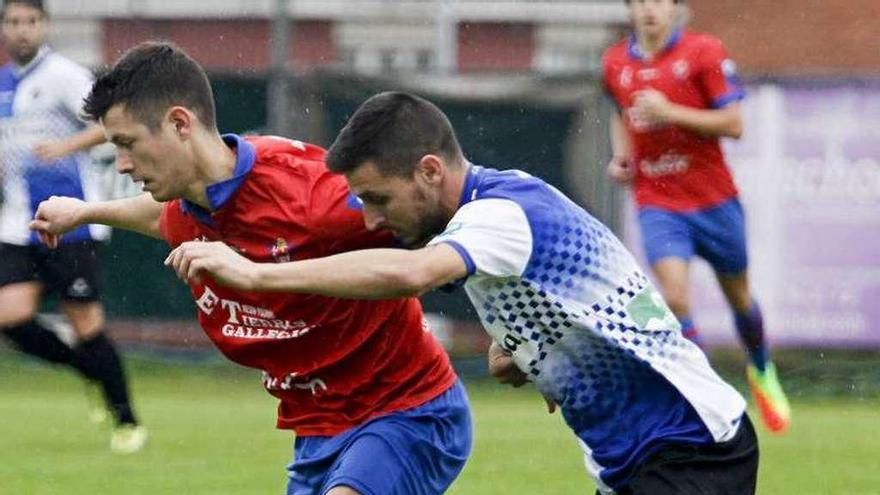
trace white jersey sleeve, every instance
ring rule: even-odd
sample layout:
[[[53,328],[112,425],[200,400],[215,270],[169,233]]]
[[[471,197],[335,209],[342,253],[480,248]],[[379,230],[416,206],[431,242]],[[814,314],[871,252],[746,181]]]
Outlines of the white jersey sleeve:
[[[476,274],[493,277],[521,276],[525,270],[532,253],[533,241],[532,231],[525,213],[516,202],[506,199],[481,199],[470,202],[458,210],[447,226],[445,231],[430,241],[429,246],[447,242],[460,253],[468,268],[468,276]]]

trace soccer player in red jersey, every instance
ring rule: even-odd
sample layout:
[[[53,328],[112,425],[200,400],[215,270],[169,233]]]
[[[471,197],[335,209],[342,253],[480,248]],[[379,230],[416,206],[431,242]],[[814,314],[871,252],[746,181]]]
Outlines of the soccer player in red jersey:
[[[736,187],[719,145],[719,137],[739,138],[743,130],[739,102],[744,96],[734,64],[717,38],[675,27],[678,0],[629,0],[628,4],[634,28],[632,35],[609,48],[603,56],[604,83],[619,110],[610,118],[613,155],[607,171],[616,182],[633,185],[644,249],[668,304],[681,322],[685,336],[699,342],[698,333],[690,315],[688,295],[689,259],[696,254],[709,262],[734,313],[736,329],[751,358],[746,373],[766,426],[774,433],[783,433],[790,423],[790,409],[769,356],[761,311],[753,298],[748,279],[744,218]]]
[[[264,387],[279,400],[277,427],[296,431],[295,457],[289,468],[288,494],[442,494],[462,468],[471,448],[471,422],[466,394],[445,353],[426,327],[417,298],[365,301],[282,293],[261,293],[227,289],[208,276],[189,283],[202,328],[221,352],[235,363],[262,370]],[[389,232],[369,232],[364,226],[361,205],[350,195],[345,179],[326,170],[323,148],[278,137],[221,136],[216,129],[213,98],[207,76],[198,64],[173,45],[147,42],[126,53],[109,73],[98,80],[86,101],[85,112],[103,126],[105,134],[118,147],[118,170],[141,182],[147,195],[109,202],[87,203],[71,198],[53,198],[41,205],[31,226],[50,247],[57,244],[58,235],[84,223],[103,223],[166,240],[172,247],[189,240],[223,241],[253,261],[282,262],[319,257],[355,249],[390,246],[393,240]]]

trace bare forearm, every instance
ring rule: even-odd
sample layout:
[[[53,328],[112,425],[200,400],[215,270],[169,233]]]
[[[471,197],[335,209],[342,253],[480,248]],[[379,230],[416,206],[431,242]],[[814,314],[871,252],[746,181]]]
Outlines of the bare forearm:
[[[675,104],[671,104],[668,113],[668,122],[697,133],[709,136],[739,138],[742,133],[742,118],[737,104],[721,109],[705,110]]]
[[[139,196],[102,202],[87,203],[80,220],[80,224],[101,224],[132,231],[154,238],[161,238],[159,227],[159,220],[163,204],[155,201],[148,193]]]
[[[631,153],[629,137],[627,131],[619,113],[613,111],[610,121],[610,136],[612,152],[613,156],[618,157],[629,158]]]
[[[255,290],[311,293],[344,298],[371,299],[383,299],[415,296],[468,275],[468,267],[458,252],[448,244],[442,243],[415,250],[391,249],[374,249],[350,252],[319,259],[280,264],[258,264],[252,286]]]
[[[374,249],[344,253],[324,258],[279,264],[257,264],[254,279],[254,290],[263,291],[309,293],[342,298],[363,299],[388,299],[417,295],[428,288],[413,275],[415,259],[412,252],[398,249]]]
[[[97,125],[90,125],[89,127],[81,132],[70,137],[65,143],[69,153],[72,153],[88,149],[92,147],[105,142],[106,138],[104,133],[101,127]]]

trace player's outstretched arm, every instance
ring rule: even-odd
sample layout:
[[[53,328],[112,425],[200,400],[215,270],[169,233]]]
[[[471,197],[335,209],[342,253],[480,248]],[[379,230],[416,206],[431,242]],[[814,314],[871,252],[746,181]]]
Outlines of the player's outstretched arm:
[[[251,262],[223,243],[186,242],[174,249],[164,263],[174,268],[182,280],[196,279],[200,273],[209,273],[218,283],[244,290],[305,293],[353,299],[386,299],[419,295],[430,290],[466,276],[468,267],[456,250],[445,243],[414,250],[394,249],[374,249],[348,252],[323,258],[278,264],[270,263],[261,264]]]
[[[105,142],[106,138],[104,133],[101,127],[97,125],[92,125],[84,130],[65,139],[56,141],[47,141],[37,144],[34,149],[34,153],[42,162],[51,162],[73,153],[84,150]]]
[[[75,198],[54,196],[39,205],[34,219],[29,225],[30,229],[37,232],[43,242],[51,248],[56,248],[61,235],[85,224],[102,224],[133,231],[152,237],[161,238],[159,227],[159,220],[163,204],[155,201],[148,193],[138,196],[116,200],[99,202],[86,202]]]

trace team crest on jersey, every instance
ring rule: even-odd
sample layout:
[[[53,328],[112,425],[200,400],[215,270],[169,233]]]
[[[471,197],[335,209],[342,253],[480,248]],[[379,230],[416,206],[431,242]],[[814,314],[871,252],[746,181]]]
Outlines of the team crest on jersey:
[[[290,256],[290,252],[291,248],[285,239],[278,237],[275,242],[271,249],[271,255],[276,262],[280,263],[284,262],[288,262],[291,260]]]
[[[672,70],[674,75],[677,79],[684,79],[687,77],[689,69],[689,63],[685,60],[681,59],[674,62],[672,66]]]
[[[728,77],[728,78],[732,77],[736,74],[737,70],[735,62],[731,59],[728,58],[721,62],[721,70],[724,76]]]

